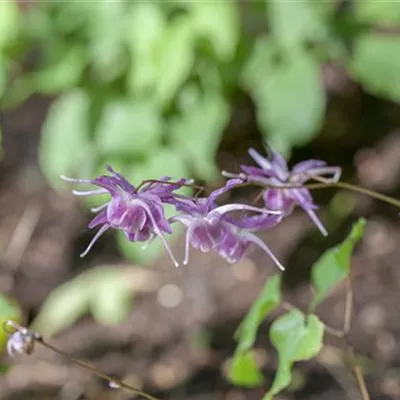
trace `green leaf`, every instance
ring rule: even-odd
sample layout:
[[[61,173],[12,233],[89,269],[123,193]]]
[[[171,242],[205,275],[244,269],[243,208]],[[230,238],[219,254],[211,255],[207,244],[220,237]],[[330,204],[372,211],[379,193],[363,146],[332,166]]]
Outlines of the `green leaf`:
[[[125,29],[127,10],[125,0],[114,0],[111,2],[106,1],[94,2],[91,3],[90,12],[90,17],[87,29],[90,41],[89,49],[91,58],[93,62],[93,71],[96,78],[103,82],[109,82],[113,80],[123,72],[127,65],[127,59],[125,56]]]
[[[142,156],[150,152],[160,144],[161,138],[163,131],[163,122],[159,110],[154,103],[147,101],[128,101],[120,100],[110,102],[105,108],[98,124],[98,128],[96,134],[96,143],[101,153],[106,156],[131,157]]]
[[[33,329],[39,331],[46,336],[52,336],[65,329],[71,326],[80,318],[85,315],[88,310],[88,304],[90,296],[90,291],[84,276],[81,275],[59,286],[50,293],[45,300],[33,324]]]
[[[257,119],[263,134],[277,151],[287,152],[291,147],[305,144],[317,134],[322,124],[326,105],[326,96],[322,81],[320,67],[316,61],[309,55],[303,51],[293,52],[291,58],[285,58],[279,62],[276,59],[277,52],[273,42],[262,39],[257,44],[245,68],[243,76],[244,85],[250,93],[255,101],[257,109]]]
[[[400,37],[374,33],[367,33],[356,38],[354,45],[353,59],[349,66],[353,76],[357,80],[364,86],[366,90],[376,95],[396,101],[400,101],[400,77],[399,73],[400,67]]]
[[[347,277],[350,271],[350,266],[351,256],[355,245],[363,236],[365,228],[366,220],[361,217],[354,225],[348,237],[340,244],[326,251],[312,267],[312,282],[316,292],[316,294],[311,306],[311,310],[315,310],[318,304],[326,298],[332,288],[338,284],[345,278]]]
[[[164,32],[163,39],[160,43],[157,52],[158,77],[155,93],[155,99],[163,106],[167,105],[173,99],[177,92],[189,76],[195,60],[194,45],[194,35],[193,24],[189,18],[186,16],[178,19],[168,25],[168,29]]]
[[[305,317],[303,313],[296,309],[294,309],[281,316],[271,325],[270,336],[271,341],[278,353],[279,366],[271,388],[262,400],[268,400],[288,386],[291,381],[291,369],[294,362],[306,360],[316,356],[322,348],[323,344],[324,326],[317,316],[312,314]]]
[[[33,325],[35,329],[48,336],[52,336],[61,331],[73,325],[78,319],[82,317],[90,311],[95,319],[100,323],[108,325],[113,325],[119,323],[124,320],[131,309],[132,305],[132,293],[129,284],[121,270],[114,266],[100,266],[83,273],[54,289],[46,299]]]
[[[39,152],[40,165],[43,173],[52,185],[57,188],[61,187],[60,175],[74,175],[82,166],[90,153],[90,149],[88,121],[88,116],[90,104],[90,100],[85,92],[81,90],[75,90],[62,96],[52,104],[42,128]]]
[[[233,0],[227,0],[223,2],[195,2],[187,3],[190,7],[190,12],[193,19],[194,28],[199,36],[209,40],[215,53],[221,61],[230,61],[235,54],[240,32],[240,25],[237,2]]]
[[[263,289],[235,333],[235,337],[240,339],[236,350],[240,353],[250,350],[254,344],[259,326],[269,313],[279,305],[281,300],[280,288],[281,282],[281,275],[275,275],[268,279]]]
[[[161,45],[167,26],[167,17],[165,12],[163,12],[158,2],[133,2],[128,18],[129,22],[126,36],[128,48],[131,54],[131,65],[128,72],[127,87],[137,95],[146,94],[146,91],[153,90],[159,78],[158,51]]]
[[[215,158],[222,135],[230,115],[230,109],[224,97],[219,92],[209,91],[202,94],[197,86],[188,86],[182,92],[180,99],[181,114],[171,120],[170,129],[171,145],[184,157],[196,176],[202,179],[209,180],[215,179],[218,175],[218,170],[215,162]]]
[[[0,293],[0,353],[5,349],[8,337],[6,333],[3,329],[3,325],[6,321],[11,320],[17,323],[21,323],[23,317],[21,309],[17,303],[12,299]]]
[[[268,20],[271,27],[272,34],[277,38],[281,45],[290,49],[293,46],[297,46],[310,40],[314,41],[324,39],[327,35],[327,24],[322,20],[323,15],[317,7],[314,0],[306,0],[289,2],[287,1],[271,1],[267,0],[268,12]]]
[[[10,43],[15,38],[19,28],[19,15],[18,6],[16,2],[12,1],[1,1],[0,4],[0,51]]]
[[[67,51],[63,54],[62,58],[52,65],[39,70],[28,76],[36,90],[46,94],[51,94],[72,89],[78,84],[86,64],[85,50],[81,46],[77,45]]]
[[[256,363],[253,351],[246,351],[235,356],[229,369],[229,380],[234,384],[238,386],[245,387],[256,387],[261,385],[264,380],[263,376]]]
[[[400,8],[396,2],[381,1],[377,0],[375,1],[359,1],[354,3],[352,7],[356,19],[361,22],[365,23],[369,23],[384,26],[390,26],[397,27],[400,22]]]
[[[133,297],[129,282],[125,277],[122,271],[116,267],[98,267],[90,272],[90,284],[93,288],[91,294],[90,301],[89,299],[91,313],[96,321],[105,325],[115,325],[123,322],[128,315],[132,308],[133,302]]]

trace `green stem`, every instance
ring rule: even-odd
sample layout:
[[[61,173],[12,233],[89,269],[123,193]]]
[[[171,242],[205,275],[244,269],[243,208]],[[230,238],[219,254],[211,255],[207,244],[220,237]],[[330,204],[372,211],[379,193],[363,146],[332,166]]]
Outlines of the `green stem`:
[[[372,190],[348,183],[339,181],[340,182],[332,182],[324,178],[313,176],[311,178],[318,181],[323,183],[327,187],[335,187],[345,189],[354,192],[360,193],[395,206],[395,207],[400,208],[400,201],[394,198],[380,193]],[[315,189],[321,187],[311,187]],[[304,186],[307,187],[307,185]]]

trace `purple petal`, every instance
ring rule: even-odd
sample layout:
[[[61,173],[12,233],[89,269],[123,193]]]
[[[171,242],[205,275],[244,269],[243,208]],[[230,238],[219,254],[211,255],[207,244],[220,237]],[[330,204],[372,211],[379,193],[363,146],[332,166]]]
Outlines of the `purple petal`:
[[[101,224],[105,224],[108,222],[107,217],[107,210],[103,210],[92,219],[88,225],[89,229],[91,229]]]
[[[208,226],[204,224],[205,225],[199,225],[194,228],[192,232],[191,243],[193,247],[198,249],[205,253],[206,252],[210,251],[215,245],[215,243],[212,236],[208,230]]]
[[[120,195],[118,196],[113,196],[107,208],[107,217],[108,221],[113,228],[120,228],[123,223],[124,218],[126,217],[129,211],[127,201]]]
[[[309,169],[306,173],[310,176],[319,176],[332,175],[332,177],[331,178],[327,178],[329,181],[336,182],[340,179],[341,173],[341,168],[339,167],[314,167],[316,168]]]
[[[148,240],[152,234],[152,230],[150,225],[146,225],[139,231],[134,231],[136,232],[128,231],[124,231],[125,236],[127,237],[129,241],[136,242],[143,242]]]
[[[272,151],[273,156],[273,160],[274,168],[278,173],[279,176],[280,174],[280,178],[286,180],[288,176],[288,166],[286,161],[278,152]]]
[[[271,163],[267,158],[261,156],[256,150],[252,149],[252,148],[248,150],[249,154],[264,171],[278,178],[282,181],[286,181],[289,175],[288,170],[287,164],[285,160],[279,153],[273,152],[273,159]]]
[[[229,180],[228,180],[225,185],[221,188],[214,191],[208,196],[207,205],[207,210],[209,210],[214,204],[215,199],[222,194],[226,192],[239,185],[243,184],[243,180],[239,178],[234,178]]]
[[[300,190],[292,190],[291,193],[296,201],[304,210],[320,231],[325,237],[329,234],[326,229],[316,214],[313,210],[317,208],[310,200],[307,196],[309,193],[307,190],[304,189]]]
[[[128,213],[121,226],[121,229],[132,232],[139,232],[143,230],[146,223],[151,224],[147,217],[146,213],[142,207],[138,206],[134,206]]]
[[[252,230],[259,230],[272,228],[278,224],[282,221],[282,215],[258,215],[256,216],[249,216],[245,217],[235,220],[230,219],[228,222],[241,229]]]
[[[265,170],[257,167],[249,166],[245,165],[241,165],[240,167],[243,172],[248,175],[261,176],[275,176],[275,175],[272,170],[270,174],[267,173],[269,172]]]
[[[326,166],[328,164],[324,161],[320,160],[308,160],[300,162],[293,166],[292,171],[293,174],[305,172],[312,168],[318,168]]]
[[[251,233],[247,233],[243,235],[244,238],[256,244],[257,245],[269,255],[278,267],[280,269],[284,272],[285,269],[278,259],[275,256],[271,251],[267,245],[255,235]]]
[[[176,267],[180,266],[179,265],[179,264],[176,260],[168,244],[164,237],[161,229],[154,217],[151,209],[146,202],[142,200],[136,199],[136,203],[144,208],[144,209],[152,224],[153,232],[159,237],[163,244],[168,254]],[[168,221],[164,218],[166,223],[168,224]]]
[[[285,216],[289,215],[293,211],[294,201],[290,196],[286,195],[291,192],[281,189],[268,189],[264,192],[263,196],[265,203],[267,209],[276,210],[282,211]]]
[[[244,252],[240,252],[240,238],[237,234],[233,233],[231,229],[227,228],[225,231],[217,247],[218,254],[222,257],[227,260],[231,260],[235,259],[234,263],[235,262],[239,261]]]
[[[117,178],[108,176],[100,176],[92,180],[92,184],[99,186],[108,190],[112,196],[116,196],[120,193],[119,182]]]
[[[111,174],[112,172],[113,177],[117,182],[118,185],[125,191],[132,194],[136,192],[136,188],[124,177],[120,174],[114,171],[112,167],[108,165],[106,168]]]

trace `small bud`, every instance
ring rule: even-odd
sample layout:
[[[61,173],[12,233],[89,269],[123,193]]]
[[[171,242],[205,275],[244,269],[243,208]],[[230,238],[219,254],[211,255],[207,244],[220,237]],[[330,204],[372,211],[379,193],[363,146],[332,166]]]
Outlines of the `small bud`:
[[[109,387],[113,389],[117,389],[120,388],[120,384],[115,381],[110,381],[109,383]]]
[[[12,321],[7,321],[4,326],[4,330],[8,333],[7,352],[11,358],[17,354],[32,354],[34,348],[35,342],[42,337],[37,333],[29,330],[19,325]],[[12,333],[11,333],[8,328],[11,327],[16,330]]]

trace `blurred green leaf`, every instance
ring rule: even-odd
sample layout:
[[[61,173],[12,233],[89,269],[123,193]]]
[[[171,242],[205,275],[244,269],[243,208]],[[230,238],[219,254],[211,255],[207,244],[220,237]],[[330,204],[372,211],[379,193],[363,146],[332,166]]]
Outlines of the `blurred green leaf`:
[[[123,0],[114,0],[111,2],[107,1],[91,2],[90,13],[90,17],[87,29],[90,42],[89,46],[91,58],[93,62],[93,68],[94,76],[101,82],[109,82],[113,80],[123,72],[127,65],[127,60],[125,47],[125,25],[127,22],[127,3]]]
[[[36,319],[33,324],[34,329],[39,330],[43,335],[51,336],[73,325],[78,319],[82,317],[90,311],[95,319],[102,324],[113,325],[123,321],[131,309],[132,305],[132,293],[129,285],[122,271],[118,268],[114,266],[101,266],[89,270],[54,289],[46,299]]]
[[[133,294],[128,280],[124,276],[123,272],[117,267],[98,267],[90,272],[90,285],[93,287],[90,299],[90,309],[93,316],[96,321],[106,325],[114,325],[123,322],[128,315],[132,308],[133,302]]]
[[[11,320],[17,323],[21,323],[23,318],[22,311],[18,304],[14,300],[9,297],[5,296],[4,294],[0,293],[0,353],[5,349],[8,337],[6,333],[3,329],[3,325],[7,320]]]
[[[71,326],[88,311],[88,304],[91,293],[86,281],[81,275],[59,286],[50,293],[46,298],[33,324],[33,329],[40,331],[44,336],[52,336],[65,329]]]
[[[376,25],[380,25],[398,27],[400,22],[400,8],[397,2],[384,1],[380,0],[374,1],[358,1],[354,3],[352,7],[354,12],[355,17],[358,21],[366,23],[371,23]]]
[[[159,44],[157,51],[158,78],[155,90],[155,97],[162,106],[167,105],[174,97],[179,89],[187,79],[190,73],[195,60],[194,43],[194,28],[190,19],[186,15],[170,23],[164,33],[163,39]]]
[[[261,39],[255,48],[245,68],[243,76],[244,84],[256,102],[257,110],[257,118],[263,134],[277,151],[287,153],[293,146],[304,145],[318,133],[324,117],[326,102],[326,96],[321,75],[320,66],[311,56],[304,52],[293,52],[291,57],[280,60],[276,59],[276,49],[271,41]]]
[[[3,375],[5,375],[8,371],[10,367],[9,365],[1,365],[0,363],[0,376]],[[0,349],[1,352],[3,350],[1,349]]]
[[[225,99],[220,93],[212,91],[205,92],[202,94],[197,86],[188,86],[183,90],[179,101],[181,110],[181,114],[171,120],[170,131],[171,143],[184,158],[192,169],[195,175],[202,179],[209,180],[215,179],[218,175],[215,158],[224,129],[228,122],[230,114],[230,109]]]
[[[13,1],[0,1],[0,51],[13,40],[16,36],[20,27],[19,22],[19,12],[17,2]]]
[[[229,369],[229,380],[234,384],[238,386],[245,387],[253,387],[260,386],[264,380],[263,376],[256,363],[253,351],[246,351],[235,356]]]
[[[50,66],[40,69],[29,76],[35,89],[46,94],[51,94],[72,89],[78,84],[86,64],[85,49],[78,45],[65,52],[60,60]]]
[[[128,157],[143,156],[149,153],[160,144],[163,131],[163,122],[161,118],[160,111],[155,104],[149,101],[130,101],[121,100],[117,101],[113,101],[106,105],[105,109],[100,119],[96,136],[96,143],[102,155],[113,156]]]
[[[349,66],[353,76],[364,86],[366,90],[376,95],[384,97],[396,101],[400,101],[400,77],[399,73],[400,67],[400,38],[396,36],[392,36],[374,33],[367,33],[356,38],[354,45],[353,58]]]
[[[185,177],[189,177],[187,167],[183,159],[182,155],[166,148],[167,149],[153,149],[150,158],[141,164],[137,163],[132,165],[130,170],[126,174],[127,179],[135,185],[139,185],[143,180],[150,179],[159,179],[164,176],[169,176],[176,180]],[[133,243],[129,241],[122,232],[117,232],[117,240],[119,247],[124,255],[129,259],[134,262],[141,265],[147,265],[156,260],[159,255],[163,252],[164,247],[162,243],[158,238],[154,240],[143,250],[143,243]],[[177,224],[172,227],[173,231],[170,235],[166,234],[165,238],[171,246],[182,231],[182,227]],[[167,218],[175,214],[174,207],[167,205],[165,207],[165,214]],[[192,190],[191,188],[182,188],[178,193],[190,195]],[[167,254],[166,257],[167,263],[169,260]]]
[[[2,98],[5,93],[6,89],[7,82],[7,73],[6,69],[7,67],[5,61],[0,53],[0,99]]]
[[[87,27],[96,5],[92,4],[94,2],[80,1],[67,1],[54,4],[54,3],[50,6],[53,12],[46,12],[50,17],[57,30],[61,32],[63,35],[69,35],[77,31],[80,32]]]
[[[315,297],[310,308],[314,310],[319,303],[326,298],[330,290],[348,276],[350,269],[350,262],[352,253],[355,245],[363,236],[365,228],[366,220],[361,217],[354,225],[348,237],[340,244],[326,251],[312,267],[312,280],[316,293]]]
[[[289,48],[303,44],[307,41],[314,41],[324,39],[327,35],[327,24],[322,20],[323,15],[317,7],[314,0],[290,1],[275,1],[266,0],[267,4],[267,14],[272,33],[284,47]]]
[[[235,337],[240,339],[237,348],[238,353],[250,350],[253,346],[255,341],[258,328],[267,315],[280,304],[281,298],[280,290],[281,280],[281,275],[274,275],[267,280],[262,291],[259,295],[244,319],[235,333]]]
[[[165,13],[161,8],[161,4],[157,2],[133,2],[128,18],[129,23],[127,27],[126,37],[132,60],[128,72],[128,88],[136,94],[144,94],[150,89],[154,89],[157,82],[160,77],[158,63],[158,53],[167,25],[167,17]]]
[[[198,35],[209,40],[217,57],[223,61],[228,61],[232,59],[235,54],[237,44],[239,39],[240,29],[240,24],[238,10],[238,3],[234,0],[225,0],[227,1],[203,2],[188,2],[193,20],[194,28]]]
[[[323,345],[324,325],[316,315],[311,314],[306,317],[298,310],[294,309],[279,317],[272,325],[270,331],[270,337],[271,341],[278,353],[279,366],[272,385],[268,393],[264,396],[263,400],[270,400],[278,393],[288,386],[291,381],[291,369],[294,362],[299,361],[307,360],[317,355],[321,349]]]
[[[88,95],[84,91],[76,89],[63,95],[52,104],[42,128],[40,145],[39,150],[39,158],[42,171],[51,184],[55,187],[61,187],[60,175],[72,175],[77,172],[81,168],[88,156],[87,154],[91,154],[90,148],[88,121],[90,102]]]

